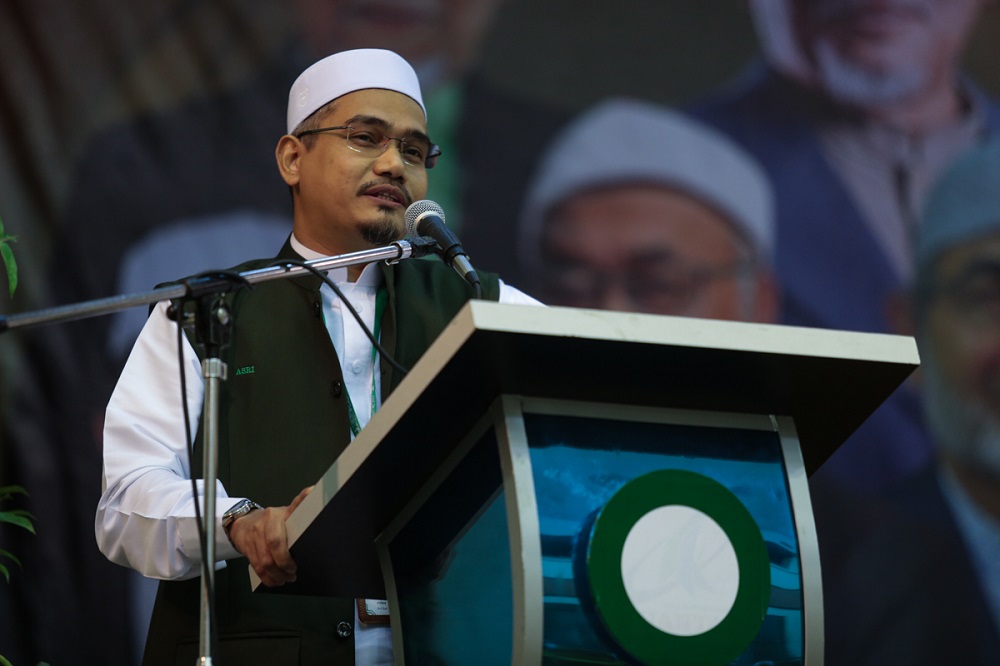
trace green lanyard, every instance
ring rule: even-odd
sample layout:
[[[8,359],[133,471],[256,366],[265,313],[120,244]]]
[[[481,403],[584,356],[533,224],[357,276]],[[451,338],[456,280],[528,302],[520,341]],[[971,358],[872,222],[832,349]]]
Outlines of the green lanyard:
[[[381,320],[387,303],[387,291],[384,286],[380,286],[376,295],[375,313],[373,327],[373,335],[376,340],[380,339]],[[349,413],[350,428],[355,438],[361,433],[361,427],[350,396],[350,391],[345,388]],[[375,374],[378,370],[375,364],[377,359],[377,350],[373,344],[372,351],[372,378],[371,401],[371,415],[373,416],[377,407],[377,399]]]

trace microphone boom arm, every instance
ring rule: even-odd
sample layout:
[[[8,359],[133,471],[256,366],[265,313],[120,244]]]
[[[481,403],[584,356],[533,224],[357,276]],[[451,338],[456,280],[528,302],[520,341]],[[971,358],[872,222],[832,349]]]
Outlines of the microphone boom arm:
[[[116,296],[10,315],[0,315],[0,334],[13,329],[53,323],[61,323],[109,314],[132,307],[185,297],[196,293],[229,291],[233,284],[232,280],[209,276],[190,280],[183,284],[171,285],[144,292]],[[312,260],[305,263],[319,270],[326,270],[383,260],[391,264],[413,257],[423,256],[436,249],[435,244],[427,239],[412,238],[395,242],[385,247]],[[279,265],[249,271],[239,274],[240,280],[251,284],[277,279],[298,277],[310,273],[309,269],[299,266],[287,266]]]

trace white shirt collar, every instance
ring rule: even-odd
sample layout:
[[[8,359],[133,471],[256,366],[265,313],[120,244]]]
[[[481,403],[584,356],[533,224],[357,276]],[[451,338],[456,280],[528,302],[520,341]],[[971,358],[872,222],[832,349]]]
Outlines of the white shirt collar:
[[[362,287],[376,287],[382,282],[382,271],[377,269],[377,261],[365,266],[356,284]],[[290,238],[290,242],[292,249],[306,260],[310,261],[330,256],[311,249],[302,244],[293,233]],[[336,283],[344,283],[348,282],[347,268],[337,268],[327,271],[328,277]]]

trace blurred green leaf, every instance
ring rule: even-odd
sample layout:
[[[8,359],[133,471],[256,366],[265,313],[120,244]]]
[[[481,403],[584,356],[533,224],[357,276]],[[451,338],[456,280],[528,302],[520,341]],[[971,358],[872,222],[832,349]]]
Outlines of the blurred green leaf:
[[[32,515],[23,510],[15,510],[13,511],[0,511],[0,523],[7,523],[21,527],[35,535],[35,530],[31,522]]]
[[[3,261],[8,282],[9,293],[12,298],[18,284],[18,268],[10,244],[18,241],[16,237],[5,233],[1,219],[0,222],[0,257]],[[0,522],[15,525],[23,528],[35,535],[35,530],[31,521],[33,517],[30,513],[22,509],[0,512]],[[0,487],[0,500],[6,501],[17,495],[28,495],[24,488],[16,485]],[[0,549],[0,559],[6,559],[21,567],[21,562],[17,557],[8,551]],[[0,562],[0,573],[9,584],[10,581],[10,569]],[[0,654],[0,666],[13,666],[8,659]]]
[[[10,296],[13,297],[15,291],[18,283],[18,268],[14,257],[13,252],[8,243],[12,241],[16,241],[16,237],[5,237],[0,240],[0,258],[2,258],[6,268]]]
[[[26,490],[22,486],[16,485],[12,485],[8,486],[0,486],[0,500],[4,500],[14,496],[15,495],[22,495],[27,496],[28,494]]]
[[[17,241],[17,237],[12,235],[8,235],[4,230],[2,219],[0,219],[0,256],[3,260],[6,270],[8,281],[10,295],[12,298],[18,283],[18,274],[17,265],[10,244]]]
[[[0,558],[5,558],[10,560],[16,564],[19,567],[23,568],[23,566],[18,558],[8,551],[0,549]],[[10,581],[10,573],[8,568],[4,564],[0,563],[0,575],[3,575],[8,584]]]

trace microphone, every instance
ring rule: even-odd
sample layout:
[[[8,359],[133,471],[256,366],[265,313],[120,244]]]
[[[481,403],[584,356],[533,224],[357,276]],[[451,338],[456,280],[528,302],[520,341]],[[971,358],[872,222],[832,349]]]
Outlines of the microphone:
[[[429,200],[419,200],[409,205],[405,212],[405,218],[407,233],[412,236],[424,236],[432,238],[438,245],[438,252],[445,263],[457,272],[479,292],[480,279],[469,261],[468,256],[455,234],[446,226],[444,210],[437,203]]]

